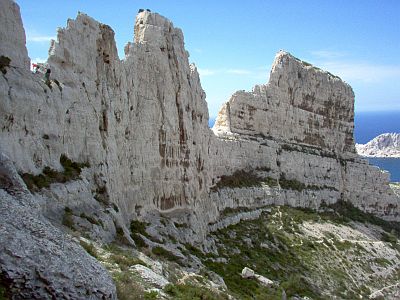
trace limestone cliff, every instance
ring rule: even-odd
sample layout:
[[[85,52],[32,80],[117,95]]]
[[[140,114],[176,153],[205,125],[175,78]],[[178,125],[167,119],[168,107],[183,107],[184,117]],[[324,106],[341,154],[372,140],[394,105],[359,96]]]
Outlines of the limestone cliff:
[[[252,93],[237,92],[222,108],[212,132],[208,127],[208,110],[196,67],[189,63],[182,32],[167,19],[155,13],[143,11],[137,15],[134,28],[134,40],[126,45],[124,60],[118,57],[113,30],[82,13],[57,32],[57,41],[52,41],[46,66],[52,70],[51,81],[46,83],[40,74],[30,73],[23,28],[17,5],[12,0],[1,0],[0,55],[9,59],[11,64],[2,66],[0,81],[0,151],[3,156],[0,166],[13,171],[0,173],[1,203],[7,214],[0,222],[9,222],[14,210],[33,221],[44,232],[37,244],[45,246],[44,252],[53,258],[47,242],[69,227],[77,231],[81,230],[92,239],[107,243],[118,239],[131,246],[142,243],[154,248],[161,241],[175,239],[182,243],[203,244],[206,251],[216,251],[214,240],[208,238],[208,233],[246,219],[257,219],[269,204],[317,208],[343,200],[383,218],[398,220],[399,199],[389,187],[387,176],[356,155],[353,138],[354,96],[351,88],[338,78],[297,59],[285,52],[279,52],[273,64],[269,84],[255,87]],[[26,270],[32,267],[29,255],[17,265],[13,257],[17,258],[13,235],[5,235],[1,244],[14,246],[1,250],[1,275],[13,282],[14,289],[24,288],[54,278],[48,285],[57,291],[65,272],[58,276],[50,272],[34,272],[24,281]],[[87,291],[77,289],[78,294],[86,292],[96,298],[111,298],[116,297],[108,276],[91,282]],[[147,221],[149,226],[146,231],[130,235],[129,225],[132,220]],[[87,255],[82,255],[83,267],[95,271],[102,269]],[[23,231],[26,236],[35,235],[35,226],[15,227],[16,234]],[[80,255],[72,240],[66,251],[67,257]],[[23,197],[13,192],[14,184],[25,193]],[[177,245],[170,245],[178,256],[184,257]],[[36,201],[38,207],[33,212],[26,208]],[[36,186],[30,187],[29,180],[41,180]],[[54,259],[51,270],[63,262]],[[76,290],[70,285],[64,293]],[[75,284],[80,285],[82,278],[78,276]]]
[[[354,152],[353,130],[354,124],[354,95],[351,87],[332,74],[323,71],[309,64],[294,57],[288,53],[281,51],[276,55],[272,68],[268,84],[255,86],[251,93],[240,91],[235,93],[225,105],[217,117],[214,129],[216,133],[226,130],[235,133],[250,135],[260,135],[267,138],[271,137],[281,141],[313,146],[333,151],[337,153],[348,152]]]
[[[214,203],[220,203],[220,208],[235,206],[230,199],[239,197],[247,204],[245,199],[252,199],[253,205],[278,204],[316,208],[323,204],[332,204],[340,199],[352,202],[355,206],[383,217],[391,219],[398,218],[399,200],[390,187],[388,175],[375,167],[369,165],[356,154],[353,136],[354,126],[354,94],[350,86],[335,76],[298,59],[286,52],[280,51],[275,57],[268,84],[254,87],[252,92],[238,91],[224,104],[219,113],[213,129],[218,138],[214,147],[214,177],[230,174],[239,169],[254,170],[265,170],[259,175],[275,182],[276,188],[270,187],[254,193],[253,189],[236,191],[229,189],[215,196]]]

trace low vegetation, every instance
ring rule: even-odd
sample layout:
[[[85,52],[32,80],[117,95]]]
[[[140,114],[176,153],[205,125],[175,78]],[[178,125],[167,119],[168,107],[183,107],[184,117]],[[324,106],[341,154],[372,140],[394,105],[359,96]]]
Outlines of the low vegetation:
[[[215,192],[219,189],[224,188],[235,188],[256,187],[260,187],[264,185],[269,185],[267,186],[274,187],[278,185],[278,184],[276,179],[269,177],[263,177],[259,175],[252,171],[239,170],[228,176],[222,176],[220,180],[211,190]]]
[[[96,248],[89,242],[85,242],[87,241],[80,240],[80,244],[89,254],[95,258],[98,258],[98,254]]]
[[[0,71],[4,74],[8,73],[7,72],[7,68],[11,66],[10,65],[11,59],[8,57],[1,55],[0,58]]]
[[[174,285],[170,284],[164,287],[164,291],[173,299],[180,300],[189,300],[187,299],[196,300],[225,300],[229,299],[227,295],[222,294],[216,291],[213,291],[202,286],[198,286],[187,284],[178,284]]]
[[[152,248],[152,253],[157,256],[160,257],[162,257],[170,261],[179,261],[179,257],[178,257],[171,252],[160,246],[157,246]]]
[[[364,223],[368,223],[379,226],[388,233],[396,237],[400,237],[400,222],[391,221],[387,221],[377,217],[370,213],[364,212],[357,208],[349,202],[344,200],[340,200],[334,204],[329,206],[329,208],[334,210],[334,213],[325,212],[322,216],[328,216],[338,222],[343,222],[347,223],[353,221]]]
[[[141,236],[142,235],[146,237],[150,237],[149,236],[146,231],[146,227],[148,226],[148,223],[139,221],[140,220],[132,220],[130,225],[131,237],[134,241],[136,245],[139,249],[147,246],[144,240]]]
[[[7,300],[11,299],[10,296],[9,291],[5,282],[3,278],[0,273],[0,300]]]
[[[343,201],[327,208],[326,212],[318,213],[310,209],[299,209],[287,207],[271,207],[271,213],[263,213],[258,220],[244,221],[213,233],[211,237],[215,239],[218,251],[218,255],[205,254],[195,247],[186,245],[186,250],[200,258],[206,267],[223,277],[230,293],[238,299],[282,299],[283,292],[288,297],[309,297],[313,299],[323,299],[335,296],[341,299],[353,299],[361,297],[368,297],[372,290],[366,286],[373,286],[380,287],[400,279],[399,275],[393,274],[383,279],[375,276],[372,266],[388,267],[393,263],[384,257],[375,256],[374,252],[364,247],[362,243],[339,239],[336,235],[328,231],[321,237],[306,236],[302,225],[308,223],[323,224],[332,224],[338,228],[345,226],[351,227],[353,222],[372,223],[380,226],[387,231],[382,236],[382,240],[393,245],[397,245],[397,239],[392,229],[398,225],[377,218],[375,219],[346,202]],[[243,279],[240,274],[244,267],[252,268],[257,273],[274,281],[278,284],[271,288],[266,288],[253,279]],[[358,283],[354,281],[357,272],[365,275],[357,279]],[[350,265],[355,273],[351,275],[348,269]]]
[[[71,229],[71,230],[75,230],[74,225],[73,216],[73,212],[70,207],[65,207],[64,209],[64,213],[62,219],[62,225],[63,225]]]
[[[63,167],[63,171],[61,172],[54,170],[47,166],[43,170],[41,174],[37,175],[26,173],[22,174],[21,176],[28,188],[32,192],[38,192],[43,188],[47,188],[53,183],[64,183],[71,180],[75,180],[79,178],[82,169],[86,167],[90,167],[88,163],[79,163],[71,161],[67,156],[63,154],[60,158],[60,163]]]

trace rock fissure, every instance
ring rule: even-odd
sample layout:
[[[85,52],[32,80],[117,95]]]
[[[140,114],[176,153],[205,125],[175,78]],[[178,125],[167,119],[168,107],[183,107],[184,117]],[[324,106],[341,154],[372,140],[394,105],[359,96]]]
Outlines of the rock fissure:
[[[1,222],[13,232],[20,230],[27,239],[24,245],[32,238],[35,224],[43,229],[43,234],[32,242],[36,250],[65,234],[58,227],[86,227],[97,239],[109,241],[116,238],[130,244],[144,242],[135,236],[135,242],[127,233],[131,219],[151,221],[163,212],[179,224],[187,224],[174,231],[154,224],[152,231],[165,230],[181,243],[206,243],[208,234],[244,220],[254,220],[260,217],[267,205],[285,205],[315,209],[344,200],[365,211],[388,220],[399,220],[399,199],[388,184],[388,175],[371,166],[356,154],[353,136],[354,124],[354,94],[350,86],[331,74],[315,68],[282,50],[275,56],[268,84],[255,86],[251,92],[238,91],[222,106],[212,131],[208,127],[208,109],[196,67],[189,63],[182,32],[163,16],[143,10],[136,17],[133,42],[125,46],[125,59],[119,60],[112,29],[81,13],[57,34],[57,41],[52,41],[46,66],[50,68],[59,88],[50,89],[29,71],[29,59],[25,45],[25,37],[18,6],[11,0],[0,0],[2,17],[5,11],[10,13],[2,18],[0,55],[9,57],[17,65],[0,78],[0,110],[3,117],[0,121],[0,151],[3,158],[0,166],[16,176],[0,176],[1,204],[30,220],[23,229],[18,227],[9,213]],[[64,153],[76,163],[89,161],[90,165],[74,183],[52,184],[41,191],[28,192],[17,173],[39,174],[47,167],[60,171],[59,156]],[[89,281],[89,287],[105,286],[93,294],[114,298],[115,294],[109,277],[102,275]],[[93,258],[83,257],[83,266],[97,274],[103,272]],[[67,257],[80,256],[80,247],[67,240]],[[81,286],[70,296],[79,298],[84,288],[84,279],[76,275],[73,283]],[[46,217],[27,208],[34,202],[45,211]],[[92,218],[89,211],[98,213],[103,225]],[[6,245],[13,237],[7,234],[2,241]],[[25,192],[19,195],[11,185],[17,186]],[[54,269],[63,264],[54,257]],[[22,266],[30,267],[31,261],[23,259]],[[39,280],[46,273],[30,274]],[[230,184],[222,188],[224,178],[229,178]],[[49,283],[51,291],[60,281]],[[253,173],[254,177],[244,179],[242,175]],[[64,213],[70,205],[75,213]],[[234,215],[223,215],[229,209],[234,211]],[[245,206],[249,211],[234,210]],[[74,267],[79,263],[72,259]]]

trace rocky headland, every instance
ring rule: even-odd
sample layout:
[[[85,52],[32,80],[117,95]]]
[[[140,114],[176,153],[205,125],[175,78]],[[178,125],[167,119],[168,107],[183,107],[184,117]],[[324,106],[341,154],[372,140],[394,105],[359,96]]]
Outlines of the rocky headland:
[[[45,67],[51,69],[50,82],[30,71],[24,31],[18,5],[10,0],[0,0],[0,113],[0,295],[14,299],[139,299],[147,297],[166,299],[188,299],[200,294],[211,299],[283,297],[340,298],[398,296],[400,213],[398,189],[390,185],[387,174],[372,166],[357,154],[353,138],[354,122],[354,94],[350,86],[333,74],[319,69],[283,51],[276,53],[268,84],[255,86],[251,92],[238,91],[222,106],[212,131],[208,126],[207,102],[195,65],[189,63],[182,31],[158,13],[142,11],[135,17],[134,40],[126,45],[124,59],[118,58],[113,29],[82,13],[57,32],[57,40],[52,42]],[[240,275],[244,267],[254,269],[255,275],[244,279]]]
[[[362,156],[369,157],[393,157],[400,158],[400,133],[385,133],[376,137],[367,143],[365,144],[356,144],[356,149],[358,154]]]

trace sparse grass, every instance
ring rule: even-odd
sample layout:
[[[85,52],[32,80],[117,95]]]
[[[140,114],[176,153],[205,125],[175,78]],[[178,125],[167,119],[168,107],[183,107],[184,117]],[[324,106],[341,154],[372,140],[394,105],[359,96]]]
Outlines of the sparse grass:
[[[302,286],[297,287],[291,283],[294,279],[290,279],[290,274],[302,274],[308,270],[307,266],[304,261],[308,258],[302,253],[310,253],[315,246],[311,243],[311,246],[304,245],[300,248],[292,247],[292,236],[285,233],[286,228],[292,228],[294,222],[292,216],[283,211],[282,215],[283,228],[279,230],[282,223],[274,223],[264,212],[259,219],[250,221],[243,221],[237,224],[216,232],[214,235],[218,241],[217,245],[218,247],[219,256],[228,260],[228,263],[215,262],[213,259],[207,258],[203,255],[202,259],[204,264],[213,271],[223,277],[231,293],[238,299],[281,299],[282,295],[282,289],[278,287],[272,288],[267,288],[261,285],[256,280],[244,280],[240,274],[243,268],[247,266],[254,269],[256,273],[265,276],[269,279],[283,283],[287,281],[286,285],[292,287],[293,294],[287,293],[288,296],[300,295],[301,296],[310,296],[314,298],[318,296],[313,290],[312,284],[308,282],[302,282]],[[252,245],[248,245],[240,240],[244,236],[252,239]],[[295,211],[299,213],[296,219],[309,213],[300,211]],[[231,239],[232,233],[235,233],[236,239]],[[262,243],[270,245],[270,247],[261,246]],[[277,209],[275,207],[271,215],[275,213]],[[308,220],[315,217],[308,216]]]
[[[146,265],[139,258],[133,257],[131,253],[127,250],[124,250],[120,249],[117,251],[113,251],[115,252],[111,254],[109,258],[109,261],[118,265],[122,271],[126,271],[132,266],[137,264]]]
[[[150,292],[145,292],[144,295],[144,299],[147,300],[158,299],[158,292],[156,291],[148,291]]]
[[[392,244],[396,244],[398,239],[397,238],[393,233],[385,232],[383,232],[382,235],[381,240],[385,242],[391,243]]]
[[[385,258],[377,257],[379,258],[375,258],[374,261],[376,263],[382,267],[387,267],[391,265],[390,261]]]
[[[303,183],[297,180],[292,180],[286,179],[284,174],[282,174],[279,180],[279,183],[282,189],[286,189],[293,190],[301,191],[307,188],[307,186]]]
[[[333,209],[335,213],[329,213],[327,212],[322,214],[323,216],[328,217],[333,220],[339,223],[347,223],[351,221],[355,221],[363,223],[368,223],[379,226],[387,232],[396,237],[400,237],[400,222],[388,221],[384,220],[373,215],[374,214],[364,212],[357,208],[351,203],[347,201],[340,200],[334,204],[329,206],[329,208]]]
[[[85,242],[86,241],[80,240],[80,245],[92,256],[97,259],[98,258],[98,254],[95,247],[94,248],[93,244]]]
[[[145,291],[143,287],[137,282],[137,278],[134,277],[131,273],[127,272],[122,272],[118,273],[113,273],[113,277],[116,287],[117,292],[117,296],[119,300],[138,300],[145,299]]]
[[[157,256],[166,258],[167,260],[171,261],[175,261],[175,262],[179,261],[180,258],[176,256],[171,252],[167,250],[162,247],[158,246],[152,248],[152,253]]]
[[[89,163],[80,163],[72,162],[67,156],[63,154],[60,158],[60,162],[64,169],[63,172],[56,171],[47,166],[43,168],[42,174],[36,175],[31,174],[27,173],[22,174],[21,176],[28,188],[32,192],[37,192],[43,188],[47,188],[53,183],[59,182],[60,183],[64,183],[68,181],[78,179],[81,173],[82,168],[89,167]]]
[[[98,260],[109,270],[116,285],[118,299],[132,300],[143,299],[155,299],[153,298],[147,298],[152,296],[147,294],[141,285],[138,276],[131,272],[129,268],[134,265],[139,264],[146,266],[146,264],[137,257],[136,258],[131,250],[121,247],[114,242],[103,247],[103,250],[108,254],[99,256]],[[114,268],[117,264],[118,269]]]
[[[230,292],[236,299],[281,299],[284,289],[288,299],[292,297],[309,297],[313,299],[325,299],[329,295],[336,296],[342,299],[353,299],[360,296],[367,297],[370,290],[363,285],[356,285],[346,270],[355,258],[366,274],[372,274],[374,270],[366,268],[369,264],[368,260],[363,261],[369,251],[358,244],[350,241],[340,240],[336,235],[328,233],[321,239],[305,235],[301,226],[302,222],[335,223],[339,226],[344,225],[350,226],[351,217],[358,220],[370,217],[356,209],[344,210],[342,206],[338,206],[338,211],[318,213],[310,209],[301,209],[282,206],[272,208],[269,214],[263,213],[259,219],[244,221],[213,233],[218,251],[218,257],[226,259],[227,263],[217,262],[214,257],[204,254],[194,247],[185,245],[187,250],[201,259],[204,265],[224,278]],[[280,284],[276,287],[269,289],[262,286],[255,280],[245,280],[239,275],[244,267],[250,267],[258,273]],[[380,265],[386,265],[391,262],[383,258],[374,262]],[[251,244],[247,244],[247,239],[251,239]],[[394,242],[394,238],[388,238],[389,241]]]
[[[110,255],[107,261],[116,264],[120,267],[121,270],[125,271],[130,267],[134,265],[139,264],[146,266],[147,266],[144,262],[137,257],[134,257],[131,250],[122,248],[121,247],[114,243],[113,243],[106,245],[104,248],[105,251],[110,252]]]
[[[174,299],[177,300],[222,300],[229,299],[227,295],[210,290],[206,288],[193,285],[185,284],[179,284],[173,285],[174,284],[169,284],[163,288],[165,292]]]
[[[66,207],[64,209],[64,214],[62,218],[62,225],[63,225],[73,230],[75,230],[74,225],[73,217],[73,213],[71,209],[72,208]]]

